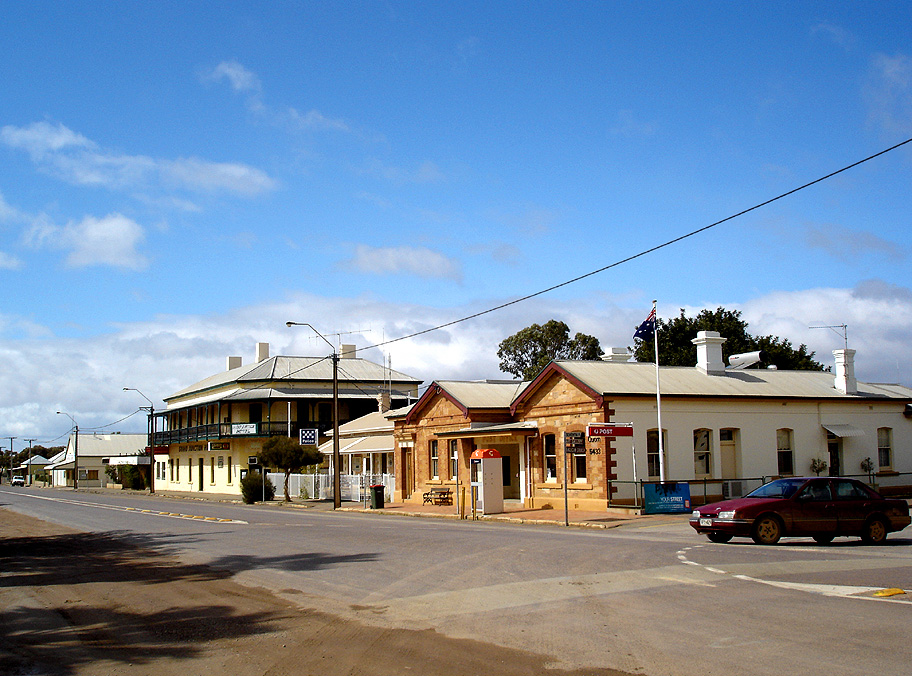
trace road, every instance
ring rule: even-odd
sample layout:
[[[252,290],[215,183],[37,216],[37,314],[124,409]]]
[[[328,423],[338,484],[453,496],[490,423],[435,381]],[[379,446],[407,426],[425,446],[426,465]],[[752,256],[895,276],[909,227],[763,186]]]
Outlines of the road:
[[[232,580],[250,588],[267,589],[301,609],[315,609],[347,621],[385,629],[433,630],[452,639],[469,639],[546,656],[549,664],[565,670],[607,668],[650,676],[814,674],[907,674],[912,652],[907,629],[912,613],[912,528],[892,535],[883,547],[866,546],[845,537],[826,547],[807,539],[787,539],[773,548],[749,543],[712,544],[693,533],[683,518],[603,530],[414,518],[184,500],[2,486],[0,508],[78,530],[114,537],[179,559],[183,564],[229,572]],[[880,596],[885,589],[904,589],[911,593]]]

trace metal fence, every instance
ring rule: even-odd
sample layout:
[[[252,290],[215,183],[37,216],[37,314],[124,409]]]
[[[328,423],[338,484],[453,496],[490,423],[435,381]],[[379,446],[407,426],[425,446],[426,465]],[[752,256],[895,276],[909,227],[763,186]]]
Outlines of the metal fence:
[[[669,481],[665,483],[687,483],[690,487],[691,503],[696,506],[724,499],[741,497],[777,477],[769,476],[748,478],[730,479],[694,479],[681,482]],[[841,475],[857,479],[888,496],[912,497],[912,473],[905,473]],[[646,485],[661,483],[657,481],[609,481],[609,494],[608,507],[625,507],[640,508],[645,505],[644,494]]]
[[[391,474],[362,474],[358,475],[342,474],[340,478],[340,500],[351,502],[367,502],[370,498],[370,485],[384,485],[384,502],[391,502],[395,489],[395,477]],[[289,495],[303,499],[322,500],[328,500],[333,499],[333,476],[329,474],[291,474],[289,478]],[[284,484],[284,473],[270,473],[266,476],[273,482],[277,495],[282,495]]]

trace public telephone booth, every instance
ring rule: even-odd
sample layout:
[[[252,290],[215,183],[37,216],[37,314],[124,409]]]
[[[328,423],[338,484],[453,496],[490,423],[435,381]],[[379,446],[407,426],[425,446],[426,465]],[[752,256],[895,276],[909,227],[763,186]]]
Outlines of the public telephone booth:
[[[474,511],[479,511],[483,514],[496,514],[503,513],[504,494],[502,460],[500,453],[494,449],[477,449],[470,455],[470,481]]]

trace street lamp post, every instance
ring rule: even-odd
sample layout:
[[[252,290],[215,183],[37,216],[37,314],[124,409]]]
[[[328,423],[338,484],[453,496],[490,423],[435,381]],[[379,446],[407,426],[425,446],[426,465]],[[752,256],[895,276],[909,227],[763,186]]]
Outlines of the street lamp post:
[[[286,327],[299,326],[307,326],[330,346],[332,350],[333,380],[333,491],[334,509],[341,508],[341,484],[340,475],[341,467],[339,437],[338,388],[338,366],[339,356],[334,346],[318,331],[310,323],[287,321]]]
[[[6,438],[10,438],[10,445],[9,468],[9,480],[12,481],[13,471],[13,464],[14,446],[13,441],[18,437],[12,436]]]
[[[28,466],[27,474],[28,478],[28,485],[31,486],[33,482],[32,452],[32,443],[37,439],[26,439],[29,445]]]
[[[70,418],[74,425],[74,490],[78,490],[78,425],[73,417],[69,413],[58,411],[57,414],[63,414]]]
[[[154,494],[154,480],[155,470],[154,466],[155,462],[154,456],[155,440],[155,428],[154,405],[152,401],[144,394],[139,390],[135,388],[124,387],[123,391],[135,391],[149,402],[149,423],[148,427],[149,433],[150,474],[150,494]]]

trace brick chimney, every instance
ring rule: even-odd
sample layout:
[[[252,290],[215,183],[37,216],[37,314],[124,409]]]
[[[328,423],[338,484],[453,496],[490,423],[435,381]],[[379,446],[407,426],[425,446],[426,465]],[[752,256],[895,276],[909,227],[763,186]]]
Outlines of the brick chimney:
[[[259,363],[269,358],[269,342],[256,342],[256,362]]]
[[[854,363],[854,358],[856,351],[852,349],[833,350],[835,361],[835,389],[844,394],[857,394],[857,381],[855,376]]]
[[[227,359],[226,369],[230,371],[230,370],[241,367],[243,363],[242,357],[238,356],[228,356]]]
[[[692,342],[697,348],[697,361],[696,368],[707,375],[717,375],[725,373],[725,367],[722,357],[722,345],[726,339],[721,337],[719,333],[714,331],[700,331]]]

